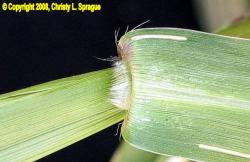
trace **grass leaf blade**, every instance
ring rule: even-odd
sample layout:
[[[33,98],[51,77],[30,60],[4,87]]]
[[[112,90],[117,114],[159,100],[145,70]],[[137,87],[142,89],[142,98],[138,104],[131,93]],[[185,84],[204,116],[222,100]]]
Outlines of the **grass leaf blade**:
[[[119,45],[123,59],[123,63],[127,66],[128,72],[131,78],[131,96],[128,100],[130,106],[128,115],[123,128],[123,136],[126,140],[139,148],[161,154],[180,156],[195,160],[208,161],[245,161],[250,158],[250,122],[249,118],[250,114],[250,40],[216,35],[212,34],[182,29],[160,28],[154,28],[150,29],[141,29],[130,32],[121,38]]]
[[[69,145],[93,134],[123,119],[124,115],[124,112],[116,108],[110,103],[109,94],[109,90],[111,85],[112,75],[112,70],[109,69],[99,71],[58,80],[46,83],[21,90],[1,95],[0,100],[0,161],[33,161],[52,153]]]

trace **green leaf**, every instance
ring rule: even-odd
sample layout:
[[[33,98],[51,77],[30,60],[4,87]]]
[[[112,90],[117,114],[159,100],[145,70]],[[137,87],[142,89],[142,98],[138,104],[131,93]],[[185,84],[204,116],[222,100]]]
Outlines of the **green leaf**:
[[[131,31],[122,37],[119,43],[119,50],[122,57],[122,64],[126,66],[127,72],[121,72],[121,74],[128,74],[130,96],[126,100],[126,105],[129,105],[129,113],[125,120],[122,133],[125,140],[140,149],[166,155],[182,156],[191,159],[203,161],[246,161],[250,159],[250,44],[250,40],[223,36],[212,34],[182,29],[160,28],[154,28],[150,29],[142,29]]]
[[[235,22],[228,27],[222,29],[217,31],[218,35],[219,34],[225,35],[238,37],[245,38],[250,38],[250,18],[248,18],[246,19],[240,20]]]
[[[111,125],[116,123],[124,118],[125,112],[118,109],[111,104],[109,95],[109,91],[112,80],[112,70],[109,69],[99,71],[71,77],[54,81],[17,91],[1,95],[0,98],[0,161],[32,161],[38,159],[65,147],[71,144],[89,136]]]

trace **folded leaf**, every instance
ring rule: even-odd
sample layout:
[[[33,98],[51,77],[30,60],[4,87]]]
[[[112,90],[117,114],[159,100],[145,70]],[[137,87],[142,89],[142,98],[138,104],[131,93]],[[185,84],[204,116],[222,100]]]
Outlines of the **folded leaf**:
[[[189,30],[165,28],[154,28],[150,29],[140,29],[132,31],[123,36],[120,41],[118,47],[119,54],[122,58],[121,63],[117,64],[117,71],[121,70],[120,74],[127,74],[125,81],[129,81],[127,90],[131,94],[125,99],[121,99],[127,103],[120,105],[120,107],[128,109],[129,113],[123,125],[122,132],[124,139],[135,146],[139,148],[161,154],[186,157],[190,159],[204,161],[245,161],[250,159],[250,40],[223,36]],[[119,98],[113,97],[116,105],[120,103]],[[116,90],[113,94],[118,93],[117,89],[120,86],[114,85]],[[119,68],[120,64],[127,68]],[[119,74],[117,79],[120,83]],[[125,105],[129,107],[123,107]]]

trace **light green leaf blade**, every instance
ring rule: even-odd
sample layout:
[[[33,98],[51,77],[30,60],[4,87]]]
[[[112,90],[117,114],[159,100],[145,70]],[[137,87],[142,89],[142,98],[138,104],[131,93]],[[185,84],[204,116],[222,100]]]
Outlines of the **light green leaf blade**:
[[[71,77],[54,81],[17,91],[6,94],[0,95],[0,161],[32,161],[38,159],[54,152],[95,133],[111,125],[116,123],[124,118],[125,113],[113,106],[110,101],[109,91],[112,80],[112,70],[109,69],[99,71]]]
[[[244,38],[250,38],[250,18],[245,18],[247,19],[240,20],[235,22],[228,27],[218,30],[216,33],[224,35],[239,37]]]
[[[250,156],[250,40],[228,37],[188,30],[164,28],[154,28],[150,29],[142,29],[131,31],[121,38],[119,45],[120,54],[123,58],[122,63],[127,67],[130,87],[131,95],[127,100],[129,106],[129,113],[123,128],[123,136],[126,141],[141,149],[161,154],[179,156],[185,157],[191,159],[205,161],[244,161],[249,160]]]

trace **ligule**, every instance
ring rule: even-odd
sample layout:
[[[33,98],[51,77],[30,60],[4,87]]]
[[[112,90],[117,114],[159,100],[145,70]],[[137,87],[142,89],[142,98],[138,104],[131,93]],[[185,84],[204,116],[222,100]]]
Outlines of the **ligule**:
[[[128,71],[126,68],[125,64],[121,61],[117,61],[114,63],[113,72],[113,81],[111,89],[111,100],[113,104],[119,108],[124,109],[128,109],[130,89],[130,81],[128,75]]]

